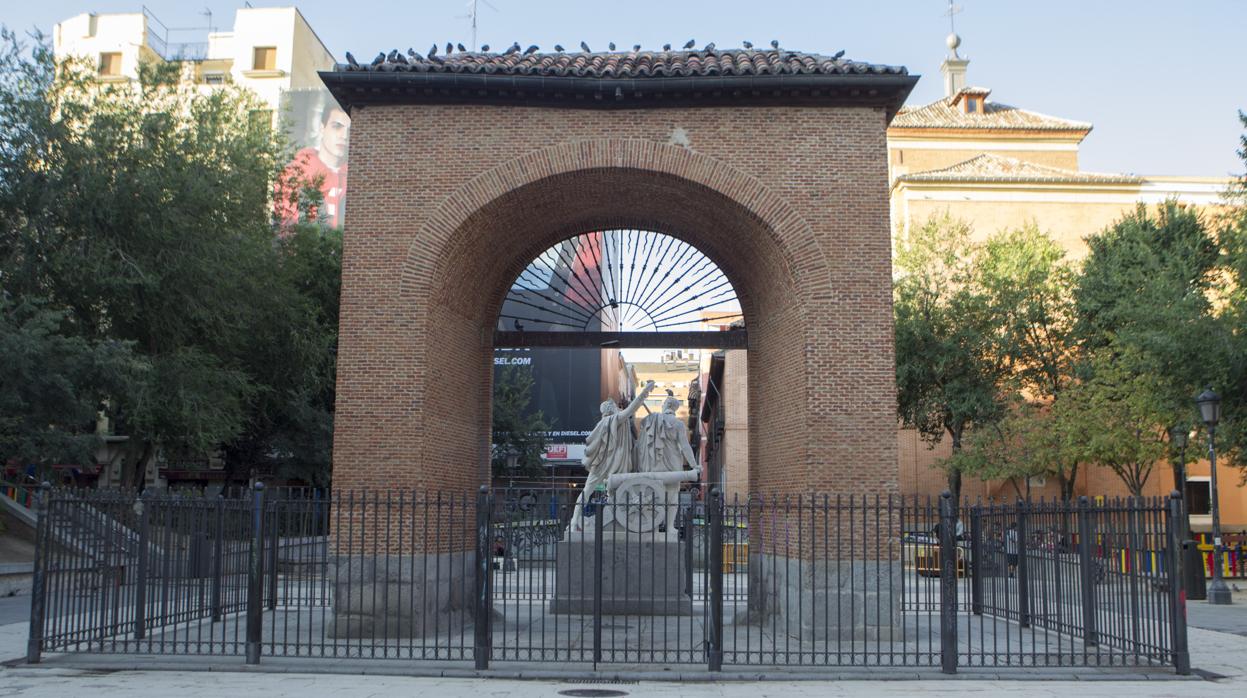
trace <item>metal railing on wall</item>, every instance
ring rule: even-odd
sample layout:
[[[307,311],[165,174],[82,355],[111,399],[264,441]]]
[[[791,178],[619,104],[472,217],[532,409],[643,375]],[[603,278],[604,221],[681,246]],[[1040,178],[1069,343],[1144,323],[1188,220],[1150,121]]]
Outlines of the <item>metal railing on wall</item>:
[[[515,508],[516,492],[486,488],[476,492],[335,492],[254,488],[216,496],[41,489],[28,661],[38,662],[44,653],[202,654],[240,657],[253,664],[268,656],[463,661],[481,669],[544,661],[570,666],[701,664],[714,671],[726,666],[926,667],[952,673],[963,667],[1173,666],[1180,674],[1190,670],[1174,523],[1180,499],[1001,503],[820,494],[731,498],[695,487],[676,498],[576,502],[576,489],[525,490],[535,505]],[[579,529],[571,523],[578,506],[587,517]]]

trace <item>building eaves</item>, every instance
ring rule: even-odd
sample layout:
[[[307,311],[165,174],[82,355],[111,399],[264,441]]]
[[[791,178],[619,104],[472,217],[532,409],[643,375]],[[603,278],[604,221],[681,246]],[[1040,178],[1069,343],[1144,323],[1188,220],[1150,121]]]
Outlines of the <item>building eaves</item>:
[[[1091,123],[1071,120],[1022,109],[997,102],[985,101],[981,112],[966,113],[956,105],[965,94],[984,95],[991,92],[985,88],[967,87],[956,95],[923,106],[902,108],[891,124],[891,128],[989,130],[1066,131],[1077,131],[1088,132],[1093,128]]]
[[[1133,175],[1085,172],[1041,165],[1009,157],[985,153],[946,168],[904,174],[897,177],[897,182],[918,183],[974,182],[979,183],[1025,183],[1046,184],[1067,183],[1090,184],[1141,184],[1144,178]]]
[[[596,108],[619,108],[718,103],[723,101],[777,104],[873,104],[886,107],[890,119],[900,108],[916,81],[904,67],[879,65],[795,50],[736,50],[519,53],[458,53],[446,57],[391,53],[368,64],[347,63],[321,73],[321,78],[344,107],[373,103],[432,103],[499,102]]]

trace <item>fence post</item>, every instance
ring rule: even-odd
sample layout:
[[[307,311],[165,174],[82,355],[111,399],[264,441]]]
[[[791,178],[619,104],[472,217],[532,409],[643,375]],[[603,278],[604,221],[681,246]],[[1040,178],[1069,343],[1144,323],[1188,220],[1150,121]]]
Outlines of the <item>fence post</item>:
[[[593,605],[593,660],[595,670],[602,659],[602,615],[604,560],[604,525],[606,501],[600,499],[595,507],[594,520],[594,577],[593,588],[594,592]],[[612,501],[610,505],[615,506]]]
[[[216,525],[213,558],[212,611],[212,622],[219,622],[222,618],[223,547],[224,529],[224,495],[218,495],[216,509]]]
[[[150,504],[148,491],[144,489],[135,505],[139,517],[138,554],[136,577],[134,631],[134,636],[136,641],[145,639],[146,628],[147,595],[150,536]]]
[[[1093,646],[1098,644],[1096,617],[1095,591],[1097,580],[1096,569],[1092,554],[1093,529],[1091,523],[1092,512],[1088,497],[1080,496],[1078,501],[1079,519],[1079,543],[1078,547],[1081,591],[1084,645]]]
[[[263,593],[264,531],[263,527],[264,511],[264,485],[260,482],[256,482],[253,487],[252,510],[252,538],[249,558],[247,610],[245,635],[246,639],[246,664],[258,664],[260,660],[262,632]]]
[[[1178,523],[1182,521],[1183,505],[1180,493],[1176,490],[1171,493],[1166,511],[1165,521],[1166,533],[1166,564],[1169,581],[1168,587],[1169,595],[1173,660],[1177,675],[1189,675],[1191,671],[1187,631],[1186,605],[1185,590],[1182,583],[1180,556],[1182,548]]]
[[[717,485],[710,488],[707,511],[709,527],[709,605],[707,626],[708,636],[706,640],[708,660],[708,670],[713,671],[721,671],[723,658],[722,642],[723,632],[722,623],[723,609],[723,546],[722,535],[723,513],[723,494]]]
[[[266,503],[266,508],[273,508],[272,516],[268,518],[273,525],[273,529],[266,538],[269,546],[268,553],[270,558],[267,563],[268,601],[268,609],[276,610],[278,598],[278,576],[280,533],[280,508],[282,499],[275,490],[270,503]]]
[[[1017,549],[1018,553],[1017,578],[1017,583],[1019,603],[1019,627],[1030,627],[1030,606],[1027,544],[1028,540],[1028,514],[1029,502],[1019,498],[1017,502],[1017,515],[1018,532]]]
[[[956,508],[950,492],[946,490],[940,495],[939,506],[940,599],[941,672],[947,674],[956,674],[958,659],[957,604],[957,569]]]
[[[493,501],[488,486],[481,486],[477,494],[476,509],[476,559],[474,625],[474,651],[475,669],[486,670],[489,666],[492,644],[490,623],[492,610],[491,605],[492,552],[490,533]]]
[[[970,552],[971,556],[971,603],[972,613],[976,615],[983,615],[983,544],[982,515],[981,506],[976,505],[970,509],[971,524],[970,528],[971,538]]]
[[[682,512],[683,527],[685,539],[683,552],[684,562],[684,593],[692,598],[693,592],[693,575],[695,527],[692,501]]]
[[[30,619],[26,662],[32,664],[41,662],[46,603],[46,580],[47,558],[50,553],[50,524],[49,517],[51,484],[45,481],[39,488],[35,504],[35,509],[37,518],[36,525],[34,564],[32,572],[32,581]]]

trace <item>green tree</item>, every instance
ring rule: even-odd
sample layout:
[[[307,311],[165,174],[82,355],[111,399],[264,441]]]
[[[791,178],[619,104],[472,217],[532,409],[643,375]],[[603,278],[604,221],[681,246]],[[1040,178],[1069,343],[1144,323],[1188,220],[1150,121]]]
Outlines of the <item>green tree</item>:
[[[1000,464],[991,464],[982,476],[1013,462],[1025,476],[1046,475],[1057,480],[1063,500],[1071,500],[1080,462],[1059,440],[1061,411],[1052,409],[1074,381],[1080,359],[1079,345],[1074,331],[1076,318],[1073,294],[1075,272],[1058,244],[1034,225],[998,232],[985,242],[974,271],[976,282],[986,296],[998,354],[1007,360],[1007,371],[1001,391],[1012,396],[1013,405],[1002,433],[1009,433],[1012,446],[996,456]],[[983,438],[990,440],[996,438],[989,432]]]
[[[903,423],[916,429],[924,440],[932,445],[949,436],[954,454],[961,452],[964,437],[971,428],[989,423],[1000,417],[1002,409],[999,388],[1008,365],[997,349],[989,299],[972,274],[979,255],[970,241],[970,230],[966,224],[946,216],[930,219],[897,241],[894,301],[898,412]],[[954,457],[946,462],[949,490],[959,499],[961,488],[960,461]]]
[[[0,382],[0,453],[23,464],[36,466],[40,480],[50,477],[46,467],[58,463],[89,462],[98,443],[94,428],[97,413],[104,399],[119,392],[127,383],[140,379],[147,367],[135,357],[129,345],[111,340],[92,341],[65,333],[61,326],[66,316],[32,301],[13,303],[0,296]]]
[[[1190,413],[1191,400],[1201,387],[1219,379],[1217,361],[1198,360],[1212,350],[1223,358],[1223,339],[1213,313],[1211,290],[1219,275],[1219,247],[1198,213],[1167,201],[1153,216],[1143,204],[1100,234],[1087,239],[1090,251],[1075,291],[1080,339],[1093,352],[1112,346],[1121,359],[1134,362],[1133,370],[1151,376],[1156,383],[1156,397],[1164,402],[1161,407],[1177,420]]]
[[[100,83],[88,66],[70,61],[57,64],[41,39],[28,51],[6,30],[0,58],[0,287],[12,298],[36,301],[63,315],[61,331],[90,343],[113,341],[128,345],[147,369],[108,395],[118,432],[130,436],[122,484],[141,486],[145,462],[157,452],[203,454],[225,446],[236,468],[269,462],[322,480],[328,457],[328,426],[331,413],[340,238],[303,225],[279,239],[273,226],[270,195],[284,159],[282,138],[270,127],[264,104],[244,89],[226,88],[204,93],[178,84],[179,64],[144,64],[134,82]]]
[[[541,411],[531,411],[530,406],[534,382],[531,370],[517,366],[504,366],[495,375],[492,405],[492,419],[493,441],[491,456],[492,472],[494,477],[523,476],[539,476],[545,473],[543,455],[546,448],[545,434],[552,428]],[[514,458],[514,468],[509,464]]]
[[[1077,440],[1071,444],[1086,461],[1111,469],[1123,481],[1134,497],[1141,497],[1154,465],[1167,454],[1166,426],[1168,416],[1163,398],[1157,394],[1159,385],[1153,376],[1130,371],[1131,362],[1121,360],[1121,353],[1105,350],[1092,361],[1093,373],[1090,378],[1073,387],[1063,406],[1067,411],[1066,422],[1082,427]]]
[[[1247,113],[1240,111],[1238,115],[1244,129],[1237,152],[1243,164],[1243,171],[1234,181],[1225,196],[1230,209],[1221,223],[1219,235],[1224,252],[1224,270],[1226,283],[1222,286],[1220,319],[1223,333],[1228,345],[1224,361],[1227,370],[1225,380],[1219,390],[1223,398],[1223,422],[1218,428],[1219,441],[1226,449],[1228,455],[1242,467],[1247,467],[1247,400]]]
[[[983,480],[1003,480],[1010,483],[1018,497],[1026,496],[1025,482],[1032,477],[1051,474],[1055,463],[1061,462],[1055,455],[1060,442],[1054,437],[1052,410],[1023,400],[1016,400],[999,420],[980,425],[969,433],[964,448],[950,457],[948,467]]]

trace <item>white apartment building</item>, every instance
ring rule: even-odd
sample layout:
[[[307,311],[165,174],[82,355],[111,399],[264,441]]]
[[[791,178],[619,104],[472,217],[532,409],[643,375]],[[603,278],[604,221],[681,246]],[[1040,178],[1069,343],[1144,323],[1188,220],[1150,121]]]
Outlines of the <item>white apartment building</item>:
[[[185,78],[206,87],[231,83],[253,90],[272,109],[276,119],[286,92],[324,89],[316,71],[331,69],[336,61],[297,8],[247,8],[236,10],[232,31],[217,31],[206,25],[200,29],[170,29],[145,7],[141,12],[109,14],[83,13],[58,23],[53,31],[53,50],[58,59],[73,56],[87,59],[95,65],[102,79],[120,81],[137,79],[140,61],[186,61]]]

